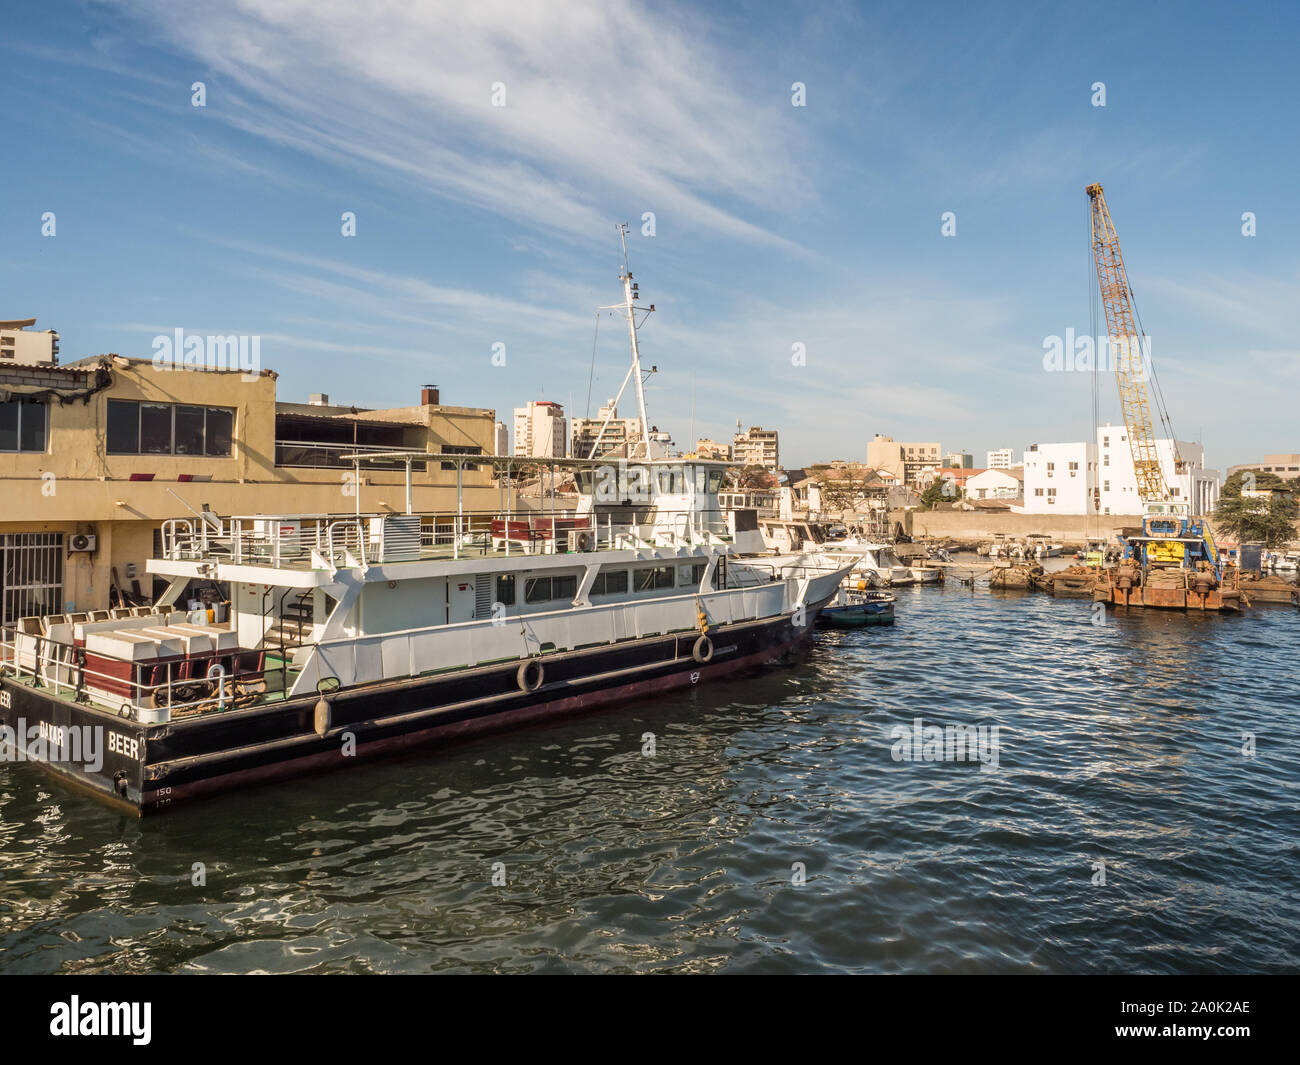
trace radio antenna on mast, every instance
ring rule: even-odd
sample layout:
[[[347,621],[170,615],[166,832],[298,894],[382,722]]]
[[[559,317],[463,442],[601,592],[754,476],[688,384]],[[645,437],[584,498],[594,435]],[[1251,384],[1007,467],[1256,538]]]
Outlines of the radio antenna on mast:
[[[648,418],[644,392],[644,380],[639,356],[638,329],[635,313],[641,309],[646,317],[656,309],[653,304],[646,308],[638,307],[639,287],[634,283],[628,259],[626,238],[628,230],[628,223],[619,223],[616,227],[619,233],[623,258],[623,265],[620,277],[624,287],[624,303],[599,308],[602,310],[617,310],[625,313],[628,323],[631,352],[631,364],[617,395],[600,428],[588,458],[596,458],[604,433],[629,383],[635,380],[635,386],[641,430],[640,439],[634,446],[630,441],[628,458],[634,457],[637,446],[641,449],[643,457],[649,458]],[[656,372],[658,368],[652,367],[650,373]]]

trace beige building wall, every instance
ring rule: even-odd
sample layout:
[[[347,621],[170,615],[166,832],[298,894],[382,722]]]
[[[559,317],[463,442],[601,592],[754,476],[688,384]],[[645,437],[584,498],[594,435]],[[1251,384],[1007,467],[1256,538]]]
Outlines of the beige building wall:
[[[911,485],[922,471],[941,466],[941,448],[939,442],[899,442],[887,435],[878,434],[867,444],[866,464],[876,469],[886,470],[894,475],[900,483]]]
[[[154,550],[154,534],[166,519],[190,517],[186,504],[197,510],[206,504],[219,515],[288,514],[406,511],[405,469],[363,469],[359,486],[350,468],[290,468],[276,465],[276,375],[203,370],[156,370],[149,361],[109,362],[110,384],[83,400],[49,401],[45,452],[0,452],[0,533],[63,533],[64,608],[82,610],[107,607],[114,566],[119,584],[130,590],[128,567],[134,565],[143,595],[149,598],[153,581],[144,570]],[[233,408],[235,415],[230,457],[191,455],[109,455],[106,448],[107,403],[110,398]],[[488,409],[421,405],[393,410],[358,412],[357,419],[411,423],[434,455],[445,446],[474,447],[492,455],[495,444],[495,413]],[[431,458],[425,470],[411,473],[412,512],[448,520],[457,510],[456,473]],[[463,471],[464,511],[496,514],[502,502],[501,488],[489,467]],[[94,552],[70,552],[71,536],[92,533],[97,541]],[[34,387],[0,375],[0,387],[17,398]],[[72,389],[78,380],[68,367],[53,372]]]

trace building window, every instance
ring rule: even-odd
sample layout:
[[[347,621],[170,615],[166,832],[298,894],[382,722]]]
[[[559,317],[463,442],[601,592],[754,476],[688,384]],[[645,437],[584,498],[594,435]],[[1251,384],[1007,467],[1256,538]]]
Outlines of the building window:
[[[1034,488],[1034,495],[1037,497],[1042,497],[1044,494],[1044,488]]]
[[[482,447],[462,445],[442,445],[441,454],[452,455],[477,455],[482,454]],[[443,470],[452,471],[456,470],[458,464],[454,462],[443,462],[439,464]],[[478,470],[477,464],[464,463],[464,470]]]
[[[14,400],[0,404],[0,452],[45,452],[46,446],[48,409],[45,404]]]
[[[1108,480],[1103,482],[1103,490],[1109,493],[1110,489],[1110,483]]]
[[[135,455],[165,455],[227,457],[232,453],[234,410],[226,408],[151,403],[110,399],[107,404],[106,433],[106,449],[108,454]]]
[[[591,591],[591,595],[609,595],[627,592],[629,585],[627,569],[602,569],[595,577]]]
[[[1109,467],[1109,455],[1108,453],[1103,456],[1103,466]]]
[[[0,624],[13,625],[22,617],[53,614],[64,610],[63,571],[63,533],[13,533],[0,535]]]

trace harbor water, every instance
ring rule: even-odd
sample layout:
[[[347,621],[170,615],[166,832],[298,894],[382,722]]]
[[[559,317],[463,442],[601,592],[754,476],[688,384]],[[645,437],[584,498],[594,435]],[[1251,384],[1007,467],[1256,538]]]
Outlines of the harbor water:
[[[1300,779],[1294,663],[1300,612],[1262,605],[1239,616],[1192,616],[1154,611],[1095,615],[1090,603],[952,584],[900,590],[894,627],[818,632],[808,650],[752,676],[601,713],[355,770],[249,790],[139,822],[66,790],[30,765],[0,764],[0,969],[4,972],[971,972],[1285,972],[1300,968]],[[913,759],[903,733],[924,726],[985,726],[987,762]]]

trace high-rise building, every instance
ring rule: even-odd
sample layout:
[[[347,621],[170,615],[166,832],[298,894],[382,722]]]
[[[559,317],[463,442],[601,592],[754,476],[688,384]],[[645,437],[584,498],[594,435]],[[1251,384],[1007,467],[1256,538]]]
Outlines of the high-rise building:
[[[642,423],[639,418],[619,418],[615,401],[611,398],[607,404],[601,407],[596,418],[573,418],[571,434],[573,458],[590,458],[599,435],[600,443],[597,456],[629,457],[629,449],[634,450],[644,437]]]
[[[1013,448],[1003,448],[1001,449],[987,451],[986,469],[1010,469],[1015,465]]]
[[[567,457],[568,429],[562,405],[551,401],[530,401],[525,408],[514,408],[514,456],[537,458],[543,457],[556,458]]]
[[[735,434],[732,445],[733,460],[744,465],[760,466],[770,469],[779,469],[779,435],[777,430],[767,429],[757,426],[752,426],[746,430]]]
[[[494,436],[495,444],[495,454],[504,456],[510,454],[509,449],[509,431],[505,423],[498,420],[495,424]]]

